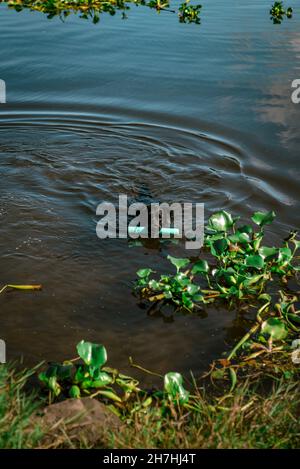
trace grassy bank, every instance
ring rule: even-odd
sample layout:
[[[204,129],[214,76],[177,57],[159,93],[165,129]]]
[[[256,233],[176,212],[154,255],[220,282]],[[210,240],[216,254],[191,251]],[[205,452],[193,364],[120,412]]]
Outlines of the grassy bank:
[[[30,418],[40,407],[42,403],[38,397],[36,392],[25,392],[24,388],[27,383],[29,378],[35,373],[35,369],[19,372],[14,369],[13,365],[2,365],[0,367],[0,448],[28,448],[35,447],[40,440],[42,435],[39,428],[30,426]]]
[[[300,440],[300,403],[299,366],[293,365],[274,354],[265,363],[261,362],[251,363],[241,369],[239,382],[233,390],[230,380],[216,375],[215,363],[200,385],[193,389],[193,401],[199,411],[194,412],[174,403],[169,407],[169,411],[162,413],[161,401],[157,400],[153,405],[144,408],[140,404],[137,411],[128,413],[116,432],[109,427],[103,428],[98,440],[91,442],[69,431],[64,419],[46,429],[36,423],[35,416],[41,414],[46,404],[45,397],[40,393],[29,391],[26,384],[36,370],[18,372],[10,365],[0,365],[0,448],[87,448],[91,447],[98,448],[298,448]],[[145,402],[136,398],[135,404]]]

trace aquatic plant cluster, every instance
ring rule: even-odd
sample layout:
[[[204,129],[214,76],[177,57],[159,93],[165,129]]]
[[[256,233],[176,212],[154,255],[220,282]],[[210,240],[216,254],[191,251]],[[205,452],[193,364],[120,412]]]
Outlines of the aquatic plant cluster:
[[[300,269],[299,265],[295,265],[296,253],[300,246],[300,242],[296,238],[297,232],[291,232],[279,248],[267,246],[264,242],[264,227],[275,219],[275,212],[257,212],[251,217],[258,230],[249,225],[238,225],[238,218],[234,218],[227,212],[223,210],[211,216],[205,229],[205,238],[202,257],[193,262],[188,258],[176,258],[168,255],[169,261],[176,267],[176,274],[165,274],[158,277],[152,269],[146,268],[140,269],[137,273],[136,291],[140,293],[141,297],[153,302],[164,302],[173,303],[178,309],[183,308],[190,311],[201,308],[203,304],[211,303],[219,299],[228,300],[230,305],[235,300],[246,300],[261,299],[265,297],[271,283],[277,278],[283,287],[289,278],[295,276]]]
[[[274,24],[279,24],[283,21],[284,17],[287,17],[288,19],[292,18],[293,13],[293,9],[291,7],[285,8],[283,2],[284,1],[276,1],[272,6],[270,10],[271,20],[272,20]]]
[[[99,23],[101,13],[108,13],[111,15],[115,15],[117,11],[121,11],[123,19],[127,18],[126,14],[132,5],[139,6],[145,6],[158,11],[156,12],[167,11],[171,13],[176,13],[176,10],[170,8],[170,0],[79,0],[8,0],[8,6],[15,9],[17,12],[27,8],[45,13],[49,19],[58,15],[62,20],[72,13],[78,13],[80,18],[85,19],[91,19],[94,24]],[[190,5],[188,0],[181,4],[180,3],[177,13],[180,23],[200,23],[200,14],[202,5]]]
[[[201,14],[202,4],[193,5],[187,0],[179,5],[178,10],[171,9],[171,0],[77,0],[8,0],[8,6],[18,11],[25,9],[29,9],[39,11],[45,13],[49,19],[58,16],[63,20],[72,13],[78,13],[80,18],[85,19],[91,19],[94,24],[98,23],[102,13],[108,13],[111,15],[115,15],[117,11],[121,11],[123,20],[127,18],[127,13],[132,5],[139,6],[145,6],[154,9],[158,12],[164,11],[177,14],[180,23],[191,23],[200,24],[201,20]],[[291,7],[285,8],[282,1],[276,1],[271,7],[270,11],[271,19],[274,24],[279,24],[283,21],[284,17],[291,18],[293,14],[293,10]]]
[[[169,372],[164,377],[164,391],[157,391],[151,395],[141,389],[137,380],[121,373],[116,369],[105,366],[107,359],[107,352],[103,344],[96,344],[82,340],[77,345],[78,358],[61,363],[51,363],[47,369],[39,374],[39,379],[49,391],[49,402],[58,397],[63,398],[78,398],[86,396],[103,398],[109,408],[119,417],[127,416],[146,408],[152,404],[153,399],[160,400],[161,410],[165,413],[169,406],[175,403],[182,405],[188,405],[190,394],[183,386],[183,378],[179,373]],[[73,363],[80,359],[80,364]],[[140,368],[144,368],[131,364]]]
[[[297,307],[299,297],[288,288],[288,279],[297,278],[299,270],[297,251],[300,247],[300,241],[296,239],[297,231],[291,231],[280,247],[267,246],[264,242],[264,228],[274,220],[275,212],[255,212],[252,217],[252,221],[258,228],[248,225],[238,224],[238,218],[234,218],[226,211],[222,210],[211,216],[205,229],[205,239],[202,258],[195,259],[167,257],[176,270],[175,274],[162,274],[159,278],[152,269],[146,268],[138,270],[135,290],[143,299],[156,304],[160,307],[167,303],[173,305],[176,311],[182,310],[191,313],[200,309],[205,305],[216,301],[223,302],[229,307],[233,305],[256,309],[256,318],[252,327],[229,354],[223,366],[227,367],[234,384],[236,379],[235,372],[231,365],[231,361],[238,353],[248,353],[247,361],[275,350],[285,352],[291,347],[287,344],[300,332],[300,311]]]

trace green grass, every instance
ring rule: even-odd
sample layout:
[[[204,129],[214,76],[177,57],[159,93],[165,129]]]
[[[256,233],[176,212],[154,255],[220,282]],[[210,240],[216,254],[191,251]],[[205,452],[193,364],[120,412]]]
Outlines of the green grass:
[[[109,447],[122,448],[184,448],[188,449],[197,448],[232,448],[236,449],[249,448],[298,448],[300,441],[300,426],[299,422],[300,402],[299,384],[297,382],[291,383],[282,380],[278,383],[274,383],[270,392],[265,396],[254,390],[246,383],[238,387],[233,394],[229,394],[225,399],[219,401],[215,398],[211,399],[199,394],[200,413],[179,413],[172,418],[161,420],[158,410],[152,409],[144,415],[137,414],[133,422],[125,427],[122,431],[115,435],[107,442]]]
[[[287,379],[282,374],[279,379],[272,378],[267,383],[261,374],[258,379],[247,379],[230,392],[224,382],[206,392],[203,387],[196,389],[197,403],[200,412],[190,412],[174,406],[169,414],[163,417],[159,403],[140,412],[135,413],[124,422],[120,430],[114,435],[109,428],[103,434],[100,441],[92,446],[98,448],[188,448],[298,448],[300,440],[300,395],[299,374],[295,374]],[[36,370],[17,372],[9,365],[0,365],[0,448],[30,448],[45,447],[41,430],[32,426],[30,418],[41,406],[41,401],[37,394],[29,394],[24,388],[28,379]],[[68,437],[68,430],[64,428],[65,439],[57,438],[58,431],[56,427],[51,436],[51,432],[47,434],[47,446],[64,448],[89,447],[88,442],[76,443]]]
[[[41,433],[38,428],[32,428],[30,424],[30,418],[40,405],[40,401],[35,393],[25,393],[24,388],[29,378],[35,371],[36,369],[18,372],[14,369],[12,365],[0,365],[0,449],[19,448],[30,448],[35,446],[41,437]]]

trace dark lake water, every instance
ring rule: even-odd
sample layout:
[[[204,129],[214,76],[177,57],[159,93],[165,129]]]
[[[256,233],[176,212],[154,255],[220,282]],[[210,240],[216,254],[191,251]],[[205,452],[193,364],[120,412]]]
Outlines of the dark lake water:
[[[205,217],[219,209],[225,209],[246,219],[256,210],[276,210],[278,220],[269,231],[269,240],[275,243],[291,228],[299,228],[300,214],[299,206],[300,106],[291,102],[291,82],[300,77],[300,8],[296,1],[288,2],[295,12],[293,19],[274,26],[269,18],[270,1],[204,1],[201,26],[180,24],[174,14],[133,7],[126,22],[119,17],[103,16],[97,25],[70,15],[64,24],[58,17],[50,20],[40,13],[11,11],[3,4],[0,9],[0,76],[7,84],[7,104],[0,105],[0,283],[43,283],[43,292],[34,294],[14,293],[0,296],[1,338],[6,340],[9,359],[23,356],[26,364],[43,360],[60,360],[74,356],[75,344],[83,338],[106,344],[111,364],[128,371],[128,355],[144,366],[163,373],[172,370],[201,372],[245,331],[248,318],[238,319],[237,311],[210,308],[205,315],[149,315],[130,292],[137,268],[151,266],[161,271],[169,269],[166,255],[183,255],[182,246],[150,245],[132,248],[126,240],[100,241],[96,235],[96,207],[101,201],[116,202],[120,193],[133,197],[146,189],[147,197],[163,202],[185,201],[205,203]]]

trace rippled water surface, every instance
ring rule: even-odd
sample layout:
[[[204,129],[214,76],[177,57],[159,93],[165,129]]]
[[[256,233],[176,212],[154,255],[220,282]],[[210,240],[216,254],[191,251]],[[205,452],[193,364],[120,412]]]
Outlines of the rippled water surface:
[[[171,369],[201,371],[242,333],[247,323],[237,319],[237,312],[211,308],[199,316],[148,313],[130,292],[137,268],[151,266],[161,271],[168,268],[166,254],[183,255],[182,246],[147,244],[131,248],[126,240],[99,241],[95,234],[97,204],[104,201],[117,202],[119,193],[126,193],[132,201],[141,196],[148,201],[205,202],[206,217],[213,211],[224,208],[247,219],[255,209],[275,210],[278,218],[268,237],[275,242],[291,228],[299,228],[300,214],[298,197],[300,126],[300,106],[291,102],[291,82],[300,76],[300,8],[296,6],[293,19],[276,26],[268,19],[269,1],[204,1],[201,26],[179,24],[174,14],[133,8],[126,22],[117,17],[102,17],[98,25],[71,16],[63,23],[58,17],[50,20],[38,12],[12,12],[3,4],[0,9],[1,24],[0,77],[7,83],[7,104],[0,106],[0,209],[1,283],[43,283],[43,292],[35,294],[7,294],[1,297],[1,338],[6,339],[9,358],[23,357],[29,364],[44,359],[62,359],[73,356],[76,342],[83,338],[104,343],[108,349],[111,363],[125,369],[130,355],[140,363],[163,373]]]

